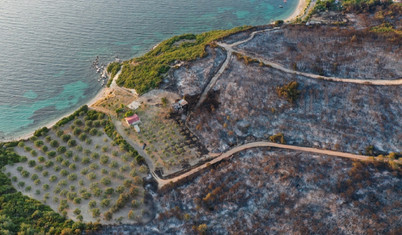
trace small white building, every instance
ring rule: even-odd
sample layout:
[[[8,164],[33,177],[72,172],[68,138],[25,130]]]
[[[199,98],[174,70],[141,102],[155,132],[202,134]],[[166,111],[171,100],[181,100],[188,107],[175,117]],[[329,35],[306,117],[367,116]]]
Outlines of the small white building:
[[[137,133],[140,133],[140,129],[138,125],[134,125],[134,128]]]

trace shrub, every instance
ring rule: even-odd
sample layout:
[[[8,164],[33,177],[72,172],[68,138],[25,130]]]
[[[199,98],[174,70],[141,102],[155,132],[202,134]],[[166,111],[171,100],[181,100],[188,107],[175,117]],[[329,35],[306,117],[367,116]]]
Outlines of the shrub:
[[[48,168],[53,166],[55,164],[51,161],[46,161],[45,163],[45,167],[47,167]]]
[[[18,182],[16,181],[18,180],[16,176],[14,176],[10,179],[14,182]]]
[[[114,178],[118,177],[117,176],[117,172],[115,171],[111,171],[109,175]]]
[[[51,147],[54,147],[55,148],[59,146],[59,145],[58,141],[54,140],[51,140],[53,141],[49,141],[51,142],[49,143]]]
[[[122,185],[121,185],[117,187],[116,192],[120,194],[124,192],[125,191],[125,187]]]
[[[94,152],[94,153],[91,154],[91,158],[94,159],[98,159],[99,158],[99,154]]]
[[[103,199],[100,203],[101,207],[105,208],[110,206],[110,200],[108,199]]]
[[[47,172],[49,171],[43,171],[42,174],[42,176],[47,177],[49,173]]]
[[[60,193],[61,191],[61,189],[58,185],[54,190],[53,192],[56,194]]]
[[[37,156],[37,152],[35,150],[31,150],[30,153],[32,156],[36,157]]]
[[[93,121],[92,120],[89,120],[85,121],[85,126],[88,127],[92,127],[93,125]]]
[[[62,162],[64,158],[60,155],[59,154],[56,158],[57,163],[58,162]]]
[[[40,140],[38,140],[34,142],[34,145],[37,147],[43,146],[44,142]]]
[[[35,180],[38,179],[38,175],[37,174],[34,174],[31,176],[31,180]]]
[[[68,160],[63,160],[61,163],[61,165],[65,167],[69,167],[70,163]]]
[[[71,135],[65,134],[66,135],[62,135],[61,138],[64,142],[68,142],[71,138]]]
[[[65,177],[65,176],[69,175],[69,172],[67,170],[63,169],[60,171],[60,175]]]
[[[100,216],[100,212],[99,208],[95,208],[91,209],[91,211],[93,218],[96,218]]]
[[[104,174],[108,174],[108,171],[107,170],[103,168],[102,170],[101,168],[101,173]]]
[[[36,164],[35,160],[29,160],[28,163],[29,167],[34,167]]]
[[[38,159],[38,161],[42,163],[43,162],[45,162],[45,158],[43,156],[39,156]]]
[[[77,142],[73,139],[72,139],[68,141],[67,144],[69,147],[73,147],[77,145]]]
[[[68,185],[66,184],[68,184],[66,180],[60,180],[57,185],[61,187],[64,187]]]
[[[67,193],[67,197],[69,200],[73,200],[76,196],[77,198],[77,193],[75,192],[69,192]]]
[[[95,163],[93,163],[89,165],[90,169],[94,170],[99,169],[99,165]]]
[[[37,165],[35,168],[35,170],[41,172],[43,170],[43,166],[41,165]]]
[[[79,156],[78,155],[74,155],[73,160],[75,162],[79,162],[81,160]]]
[[[69,169],[74,170],[76,170],[76,164],[73,163],[69,165]]]
[[[131,209],[128,214],[128,218],[132,220],[135,218],[134,213]]]
[[[96,173],[92,172],[90,172],[87,177],[88,177],[89,180],[93,180],[96,179],[97,176]]]
[[[74,125],[78,126],[82,126],[83,124],[82,120],[78,119],[74,121]]]
[[[104,219],[108,221],[110,221],[113,217],[113,213],[109,211],[106,211],[104,214]]]
[[[109,157],[105,155],[102,155],[100,158],[100,163],[105,165],[106,164],[108,163],[109,159]]]
[[[45,139],[46,142],[50,142],[51,141],[51,137],[50,136],[46,136]]]
[[[56,133],[57,136],[60,137],[65,133],[61,130],[58,130]]]
[[[298,82],[294,81],[291,82],[281,87],[277,87],[276,90],[279,97],[282,97],[288,100],[289,102],[294,103],[300,95],[301,92],[298,89],[299,86]]]
[[[119,166],[118,162],[116,161],[112,161],[109,165],[110,168],[118,168]]]
[[[139,169],[140,173],[143,173],[144,174],[148,172],[148,170],[146,166],[144,165],[142,165]]]
[[[51,182],[54,182],[58,179],[57,176],[53,175],[49,178],[50,183]]]
[[[110,187],[104,190],[106,191],[104,193],[107,195],[112,195],[114,193],[114,189]]]
[[[103,177],[100,182],[104,185],[110,185],[111,183],[111,182],[110,178],[106,177]]]
[[[25,182],[22,181],[18,183],[18,186],[22,188],[25,186]]]
[[[92,140],[90,139],[86,139],[85,142],[87,145],[91,145],[92,144]]]
[[[65,152],[65,156],[68,158],[71,158],[73,156],[73,152],[70,150],[69,150]]]
[[[85,133],[81,133],[78,138],[82,141],[85,141],[87,139],[87,135]]]
[[[21,172],[23,169],[23,167],[21,166],[19,166],[16,168],[18,172]]]
[[[42,187],[44,191],[45,189],[45,191],[49,190],[50,186],[48,184],[44,184]]]
[[[78,208],[77,208],[72,212],[76,215],[80,215],[81,214],[81,210]]]
[[[108,147],[107,146],[103,146],[101,150],[103,151],[101,152],[107,152],[108,151]]]
[[[131,180],[124,180],[123,185],[127,188],[131,186],[132,182]]]
[[[86,175],[89,171],[89,169],[87,168],[83,168],[80,173],[83,175]]]
[[[66,151],[66,147],[62,146],[60,146],[57,148],[57,152],[60,153],[65,153]]]
[[[275,135],[269,137],[269,139],[271,142],[284,144],[286,143],[284,137],[283,133],[279,133]]]
[[[35,186],[36,185],[38,185],[42,182],[38,179],[34,181]]]
[[[75,197],[73,201],[75,204],[80,204],[81,202],[81,198],[77,197]]]
[[[89,204],[89,208],[95,208],[97,204],[95,200],[91,200],[90,202],[89,200],[88,206]]]
[[[81,161],[82,164],[86,164],[90,163],[90,158],[88,157],[84,157]]]
[[[143,183],[143,181],[141,177],[137,176],[135,178],[134,176],[134,180],[133,178],[135,184],[138,185],[142,185]]]
[[[127,117],[133,116],[134,114],[135,113],[131,110],[130,110],[126,112],[124,116]]]
[[[95,128],[91,128],[93,129],[90,129],[89,134],[93,136],[96,136],[98,132],[99,131]]]
[[[45,154],[48,150],[48,147],[45,145],[43,147],[42,145],[42,150]]]
[[[31,191],[32,187],[31,186],[27,186],[25,189],[26,193],[27,192]]]
[[[46,152],[47,156],[50,158],[52,158],[56,156],[56,152],[54,151],[48,151],[50,152]]]
[[[73,173],[69,175],[68,178],[70,181],[73,181],[77,179],[77,175],[74,173]]]
[[[124,166],[120,167],[119,171],[120,169],[120,173],[121,171],[122,173],[125,172],[129,170],[129,166],[127,165],[122,165]]]

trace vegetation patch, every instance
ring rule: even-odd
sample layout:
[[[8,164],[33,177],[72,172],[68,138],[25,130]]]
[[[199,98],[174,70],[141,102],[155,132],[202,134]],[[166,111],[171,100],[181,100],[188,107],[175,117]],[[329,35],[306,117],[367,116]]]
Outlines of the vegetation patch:
[[[191,165],[197,164],[202,152],[197,137],[192,134],[186,127],[183,121],[174,118],[170,116],[170,101],[161,98],[161,104],[155,105],[143,105],[136,110],[136,114],[140,117],[141,121],[139,125],[140,131],[138,134],[133,127],[126,127],[126,132],[129,136],[132,139],[141,146],[145,146],[145,151],[152,160],[155,167],[165,174],[170,174],[189,167]]]
[[[297,99],[300,95],[300,91],[298,89],[299,84],[295,81],[293,81],[281,87],[277,87],[276,89],[278,96],[284,98],[290,102],[293,103],[295,103]]]
[[[20,155],[23,160],[3,168],[3,172],[12,179],[11,184],[22,193],[46,204],[49,211],[53,210],[57,211],[63,216],[79,222],[99,222],[106,224],[121,222],[127,223],[142,222],[144,212],[145,213],[143,178],[148,172],[147,167],[139,164],[141,159],[137,152],[116,133],[111,122],[104,114],[82,107],[79,112],[65,119],[49,131],[45,135],[17,143],[13,149],[9,149],[11,154]]]
[[[117,62],[113,62],[109,64],[107,68],[107,71],[110,75],[110,79],[108,80],[107,87],[110,87],[111,83],[112,83],[113,79],[120,70],[122,65],[120,64],[122,63]]]
[[[139,94],[143,94],[153,88],[157,87],[162,80],[162,76],[169,70],[175,61],[191,61],[206,55],[205,47],[212,42],[237,32],[250,28],[245,26],[227,30],[217,30],[196,35],[192,34],[187,34],[179,36],[176,36],[161,43],[154,49],[143,56],[131,60],[124,63],[123,69],[117,81],[117,85],[135,89]],[[181,43],[176,43],[183,40],[185,40]]]

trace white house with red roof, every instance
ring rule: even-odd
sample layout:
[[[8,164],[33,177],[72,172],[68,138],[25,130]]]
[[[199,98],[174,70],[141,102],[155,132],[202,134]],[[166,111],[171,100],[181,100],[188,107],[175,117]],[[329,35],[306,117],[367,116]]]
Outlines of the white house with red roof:
[[[136,125],[140,123],[141,121],[137,114],[135,114],[129,117],[126,117],[125,120],[128,125]]]

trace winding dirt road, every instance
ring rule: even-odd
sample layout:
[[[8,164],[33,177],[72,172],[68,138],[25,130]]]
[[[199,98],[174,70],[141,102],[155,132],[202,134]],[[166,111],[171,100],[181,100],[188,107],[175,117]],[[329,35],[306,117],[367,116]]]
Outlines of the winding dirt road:
[[[350,83],[365,85],[374,85],[385,86],[402,85],[402,79],[387,80],[363,79],[344,78],[336,77],[331,77],[323,76],[315,74],[302,72],[293,70],[286,68],[280,64],[268,60],[259,56],[254,55],[244,51],[235,49],[235,47],[245,43],[253,39],[257,34],[266,32],[279,30],[279,28],[274,28],[272,29],[268,29],[257,31],[252,32],[248,38],[231,44],[229,44],[218,42],[219,46],[226,50],[227,54],[226,59],[218,71],[211,80],[203,92],[196,106],[197,109],[205,100],[209,92],[215,85],[220,76],[221,76],[228,66],[234,52],[238,53],[259,61],[271,67],[276,69],[290,74],[294,74],[315,79],[337,82]]]
[[[192,175],[204,169],[225,159],[229,158],[233,155],[239,152],[252,148],[266,147],[270,147],[290,150],[306,152],[325,155],[346,158],[354,160],[367,161],[374,161],[374,158],[367,156],[329,150],[320,149],[307,147],[302,147],[290,145],[280,144],[269,142],[254,142],[246,144],[234,148],[224,153],[212,160],[199,166],[194,168],[187,172],[179,176],[169,179],[162,179],[157,176],[153,171],[152,174],[158,183],[159,190],[170,184],[175,183]]]

